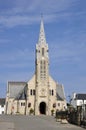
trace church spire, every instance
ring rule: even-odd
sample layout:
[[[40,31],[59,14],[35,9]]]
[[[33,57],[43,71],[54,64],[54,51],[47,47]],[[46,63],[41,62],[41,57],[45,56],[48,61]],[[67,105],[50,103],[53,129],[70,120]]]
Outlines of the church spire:
[[[41,21],[40,28],[39,39],[38,44],[46,44],[46,41],[44,29],[43,16],[42,14],[41,16]]]

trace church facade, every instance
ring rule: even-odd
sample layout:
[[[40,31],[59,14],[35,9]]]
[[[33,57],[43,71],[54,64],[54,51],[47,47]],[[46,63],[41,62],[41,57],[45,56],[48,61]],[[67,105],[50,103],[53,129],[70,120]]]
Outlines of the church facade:
[[[57,82],[53,80],[49,73],[49,54],[48,56],[49,50],[47,42],[46,44],[46,39],[45,35],[44,28],[43,20],[41,18],[40,30],[38,43],[36,44],[35,69],[35,73],[32,78],[32,79],[27,82],[20,82],[12,81],[8,81],[6,99],[6,104],[5,113],[8,114],[21,114],[28,115],[32,113],[36,115],[44,114],[47,115],[51,115],[53,111],[55,113],[56,111],[65,110],[66,108],[66,101],[64,91],[64,87]]]

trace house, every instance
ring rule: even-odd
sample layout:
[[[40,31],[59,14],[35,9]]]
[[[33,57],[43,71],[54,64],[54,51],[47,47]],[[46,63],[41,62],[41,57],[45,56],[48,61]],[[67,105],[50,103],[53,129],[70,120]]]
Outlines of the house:
[[[81,119],[84,120],[85,119],[86,121],[86,93],[73,93],[71,97],[71,98],[70,102],[73,107],[77,110],[78,110],[79,107],[79,109],[81,114],[79,115],[81,115]]]
[[[70,99],[71,105],[73,105],[74,108],[78,107],[76,106],[81,106],[85,108],[86,110],[86,94],[84,93],[73,93],[71,97],[71,101]]]
[[[0,98],[0,114],[4,114],[5,108],[5,98]]]

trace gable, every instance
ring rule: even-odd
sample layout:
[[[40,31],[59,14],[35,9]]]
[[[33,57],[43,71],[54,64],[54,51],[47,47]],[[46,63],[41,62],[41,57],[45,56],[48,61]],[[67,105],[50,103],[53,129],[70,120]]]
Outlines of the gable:
[[[56,83],[50,75],[49,77],[49,82],[50,88],[54,89],[55,88],[56,90]]]
[[[35,73],[32,78],[27,82],[29,88],[34,89],[35,87]]]

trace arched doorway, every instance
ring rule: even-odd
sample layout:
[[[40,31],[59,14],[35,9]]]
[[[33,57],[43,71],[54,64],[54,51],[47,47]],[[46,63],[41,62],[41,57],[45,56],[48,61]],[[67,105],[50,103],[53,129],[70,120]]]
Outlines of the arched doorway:
[[[45,114],[46,116],[46,103],[45,102],[41,102],[39,108],[40,114]]]

